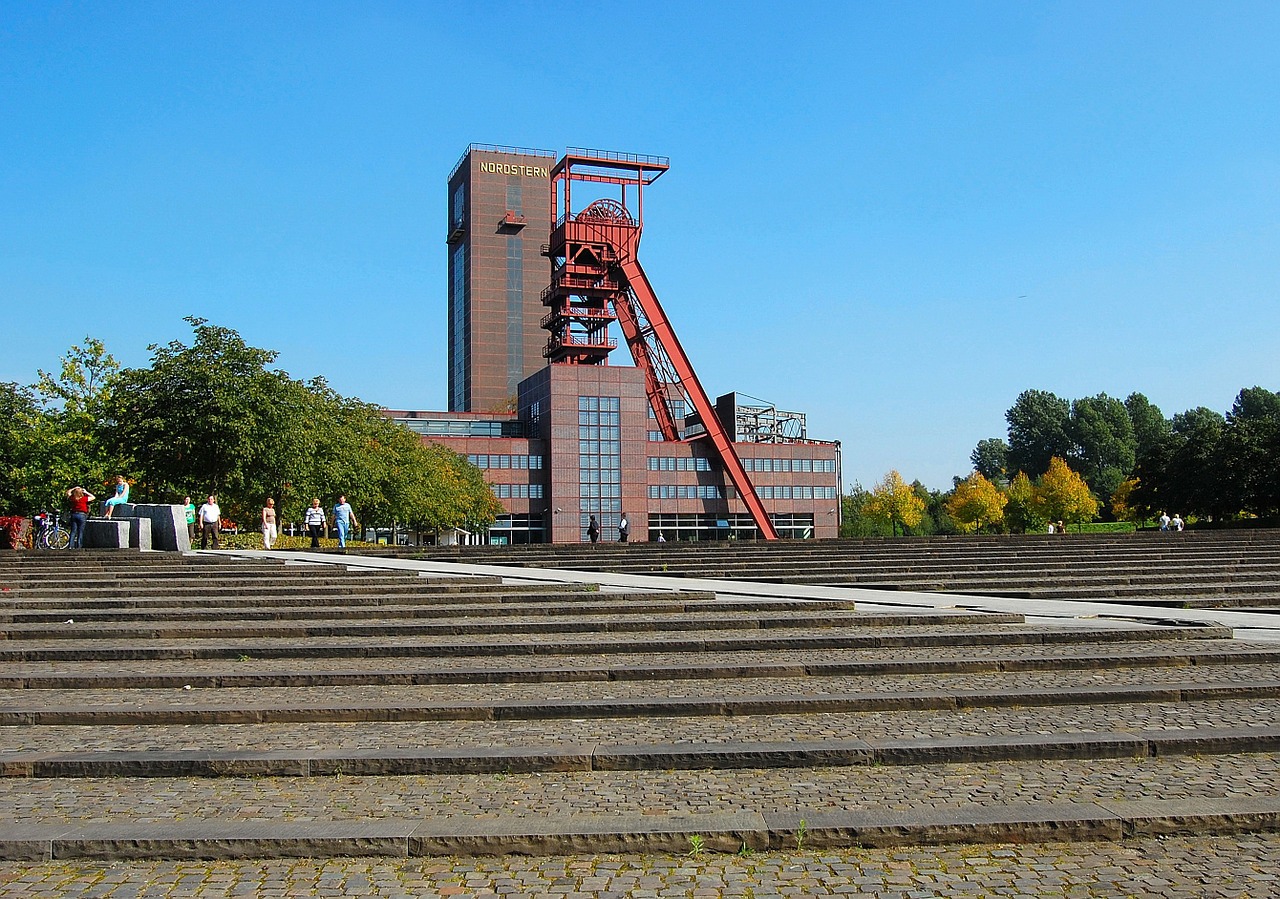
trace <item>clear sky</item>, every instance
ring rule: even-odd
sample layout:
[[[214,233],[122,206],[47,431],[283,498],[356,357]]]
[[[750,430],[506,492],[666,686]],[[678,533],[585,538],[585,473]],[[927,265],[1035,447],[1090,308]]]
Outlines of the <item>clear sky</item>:
[[[1168,415],[1201,405],[1225,412],[1242,386],[1280,386],[1280,3],[1245,2],[585,3],[0,2],[0,381],[31,382],[85,335],[101,338],[124,365],[147,365],[147,345],[191,337],[183,316],[202,316],[280,354],[278,364],[300,379],[323,374],[337,391],[394,408],[446,407],[446,176],[471,141],[557,150],[575,146],[670,156],[671,170],[646,193],[643,263],[709,394],[739,390],[809,415],[810,435],[843,441],[846,481],[870,486],[892,468],[939,489],[967,471],[977,440],[1005,434],[1004,412],[1023,389],[1040,388],[1067,398],[1142,391]]]

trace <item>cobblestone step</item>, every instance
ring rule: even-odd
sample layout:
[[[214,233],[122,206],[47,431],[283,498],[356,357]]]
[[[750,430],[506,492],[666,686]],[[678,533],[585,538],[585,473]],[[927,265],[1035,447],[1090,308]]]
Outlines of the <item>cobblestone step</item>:
[[[281,691],[232,689],[187,691],[177,700],[170,691],[132,690],[98,694],[84,692],[74,697],[43,690],[0,694],[0,726],[206,724],[313,722],[496,721],[637,717],[694,717],[916,710],[940,710],[1132,703],[1171,703],[1280,697],[1280,679],[1259,671],[1254,677],[1191,680],[1149,676],[1136,682],[1100,684],[1096,678],[1058,679],[1057,683],[1023,686],[1030,678],[1025,673],[985,689],[971,682],[920,687],[912,682],[859,684],[816,678],[745,682],[716,681],[714,693],[706,692],[707,681],[667,683],[646,682],[621,690],[614,683],[599,691],[575,682],[573,696],[545,695],[546,690],[508,690],[495,697],[490,687],[468,691],[450,690],[446,696],[419,688],[380,687],[376,690],[286,688]]]
[[[666,681],[661,689],[671,691],[670,681],[813,677],[923,677],[927,675],[1030,675],[1084,671],[1097,678],[1117,670],[1170,669],[1170,673],[1218,667],[1249,672],[1280,662],[1280,649],[1271,644],[1251,645],[1237,641],[1201,639],[1147,644],[1028,645],[976,652],[962,646],[868,650],[793,650],[722,653],[648,653],[614,656],[578,656],[482,659],[459,656],[422,661],[411,657],[383,657],[373,666],[352,667],[350,660],[329,658],[289,659],[287,666],[273,659],[183,659],[167,661],[74,661],[13,663],[0,672],[1,689],[148,689],[253,687],[257,688],[362,685],[562,684],[578,689],[582,683],[626,684],[631,682]]]
[[[667,613],[583,615],[511,614],[499,620],[490,617],[461,615],[433,621],[423,621],[416,617],[380,616],[379,620],[351,621],[345,616],[331,618],[315,617],[304,620],[191,622],[182,619],[135,625],[121,622],[76,624],[73,619],[58,625],[12,623],[0,631],[0,640],[16,643],[25,641],[153,639],[231,639],[339,637],[502,635],[607,634],[826,629],[901,627],[931,623],[927,615],[869,615],[857,612],[747,611],[728,616],[721,612],[675,610]],[[948,623],[969,625],[988,622],[988,615],[956,613],[933,617],[935,622],[945,617]],[[1020,622],[1020,616],[1006,616],[1005,622]]]
[[[1163,626],[1106,620],[1045,622],[965,611],[868,612],[842,603],[717,598],[705,593],[447,581],[342,572],[291,578],[289,566],[243,569],[212,597],[206,586],[233,558],[206,554],[186,565],[190,582],[104,559],[84,583],[65,567],[32,598],[0,594],[0,689],[0,854],[16,857],[197,857],[345,853],[540,852],[641,846],[772,846],[809,838],[810,845],[1091,836],[1104,839],[1164,830],[1221,833],[1280,829],[1273,784],[1280,768],[1280,648],[1231,641],[1228,628],[1182,623],[1171,609]],[[760,552],[774,570],[803,570],[805,555],[785,563]]]
[[[555,595],[531,603],[526,595],[470,595],[463,601],[435,596],[426,604],[404,604],[402,597],[370,606],[332,605],[255,607],[251,603],[194,608],[160,605],[145,607],[103,609],[81,606],[50,607],[37,611],[0,612],[0,623],[64,623],[69,616],[77,623],[98,622],[176,620],[179,616],[186,621],[223,620],[233,617],[243,621],[328,618],[338,616],[347,619],[403,618],[495,617],[511,615],[602,615],[623,608],[630,614],[648,613],[798,611],[815,608],[811,600],[720,600],[711,595],[671,592],[626,594],[625,602],[608,598],[608,594],[579,594],[572,603],[563,602]],[[855,605],[851,602],[833,602],[823,607],[852,610]]]
[[[324,595],[316,596],[303,589],[283,587],[275,591],[265,591],[254,594],[205,596],[196,595],[176,596],[169,595],[104,597],[69,596],[65,593],[43,598],[22,597],[0,602],[0,610],[36,610],[88,608],[99,610],[171,608],[178,609],[223,608],[232,610],[243,608],[304,606],[329,607],[342,603],[352,594]],[[591,585],[573,584],[558,585],[486,583],[479,578],[477,583],[449,584],[437,587],[427,583],[411,591],[363,594],[359,595],[359,607],[412,603],[525,602],[531,598],[552,599],[560,602],[597,601],[614,591],[591,589]],[[714,594],[691,590],[681,591],[677,582],[670,589],[635,592],[646,597],[684,596],[699,599],[708,598]]]
[[[1280,829],[1280,808],[1269,786],[1278,774],[1275,754],[1206,756],[1190,766],[1183,757],[991,762],[928,766],[917,773],[895,767],[645,771],[325,778],[111,779],[29,780],[0,779],[0,798],[29,818],[22,824],[0,823],[0,856],[10,859],[222,858],[597,853],[641,850],[686,855],[696,835],[706,851],[883,846],[1059,840],[1116,840],[1178,834],[1227,835]],[[971,801],[976,786],[989,802]]]
[[[433,638],[344,640],[316,637],[300,643],[297,639],[242,638],[232,642],[168,640],[157,637],[141,645],[135,641],[117,643],[101,640],[18,641],[22,646],[0,645],[0,662],[83,660],[122,660],[276,658],[377,658],[403,656],[541,656],[593,653],[633,654],[648,652],[725,652],[947,646],[959,641],[975,646],[1039,645],[1076,642],[1164,640],[1230,637],[1230,629],[1217,627],[1172,627],[1130,632],[1106,628],[1075,627],[1055,629],[1014,624],[1021,616],[989,616],[1011,622],[1002,630],[960,624],[947,626],[944,615],[938,615],[939,624],[932,628],[920,627],[897,631],[891,626],[874,633],[804,631],[790,633],[783,629],[766,635],[757,628],[748,636],[724,635],[650,636],[641,640],[623,635],[582,634],[575,638],[527,640],[453,641]]]
[[[698,743],[599,744],[595,743],[550,743],[540,746],[486,746],[462,748],[398,748],[305,750],[72,750],[6,751],[0,754],[0,778],[314,777],[499,774],[524,773],[695,770],[750,768],[799,768],[829,766],[914,766],[1002,760],[1084,760],[1273,752],[1280,751],[1280,726],[1144,731],[1094,731],[1055,735],[965,736],[910,739],[873,738],[758,740]]]

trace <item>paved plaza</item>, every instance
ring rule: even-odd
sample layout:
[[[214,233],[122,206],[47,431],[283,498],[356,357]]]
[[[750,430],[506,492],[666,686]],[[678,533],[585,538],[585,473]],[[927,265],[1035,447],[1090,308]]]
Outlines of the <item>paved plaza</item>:
[[[1100,558],[1098,579],[1069,585],[1075,596],[1046,595],[1042,575],[955,557],[908,562],[917,579],[969,578],[1022,577],[1024,596],[943,593],[662,573],[493,565],[491,559],[433,560],[296,553],[107,554],[3,560],[4,637],[0,654],[0,897],[504,896],[603,897],[1280,896],[1280,644],[1276,644],[1274,572],[1232,557],[1258,553],[1257,539],[1238,550],[1217,540],[1199,555],[1200,594],[1171,596],[1159,580],[1118,582],[1117,567],[1168,567],[1166,545],[1151,543],[1152,559],[1111,557],[1100,544],[1061,542],[1045,549]],[[655,549],[611,550],[613,561],[644,568]],[[795,559],[791,570],[816,571],[819,559]],[[863,577],[848,567],[827,576]]]

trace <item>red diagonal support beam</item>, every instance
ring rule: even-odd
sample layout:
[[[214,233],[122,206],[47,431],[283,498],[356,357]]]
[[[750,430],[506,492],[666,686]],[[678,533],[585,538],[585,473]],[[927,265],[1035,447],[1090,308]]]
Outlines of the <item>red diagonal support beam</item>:
[[[770,540],[777,539],[778,535],[733,445],[732,440],[717,415],[669,321],[640,263],[634,256],[629,255],[620,259],[619,266],[646,318],[656,341],[670,360],[680,386],[689,399],[700,419],[725,471],[764,538]],[[619,320],[629,344],[633,343],[631,334],[626,331],[628,318],[634,321],[636,317],[619,314]],[[656,385],[650,384],[651,393]],[[663,405],[667,405],[664,392]]]

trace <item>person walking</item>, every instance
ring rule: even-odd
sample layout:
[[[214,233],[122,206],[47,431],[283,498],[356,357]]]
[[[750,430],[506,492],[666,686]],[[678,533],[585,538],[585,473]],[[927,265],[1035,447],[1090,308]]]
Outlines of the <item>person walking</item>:
[[[599,541],[600,533],[600,529],[599,524],[595,515],[591,515],[587,529],[588,538],[591,544],[595,544]]]
[[[271,550],[278,536],[277,517],[273,498],[268,497],[261,512],[262,529],[264,549]]]
[[[129,499],[129,486],[125,479],[122,475],[117,475],[115,479],[115,483],[112,497],[105,501],[103,513],[104,517],[110,519],[116,506],[128,503]]]
[[[626,513],[622,513],[619,524],[619,542],[624,543],[628,542],[630,526]]]
[[[205,503],[201,505],[197,513],[201,528],[201,550],[207,549],[211,537],[213,549],[219,549],[221,518],[220,509],[216,501],[216,496],[211,494]]]
[[[304,516],[304,524],[311,538],[310,548],[319,548],[321,538],[325,523],[325,516],[318,498],[313,498],[311,504],[306,510]]]
[[[83,535],[89,512],[89,503],[97,499],[81,486],[75,486],[67,491],[67,496],[70,502],[71,510],[70,549],[77,549],[83,548]]]
[[[333,510],[333,518],[338,536],[339,547],[345,547],[348,535],[353,527],[358,527],[358,522],[350,505],[345,495],[341,495]]]

